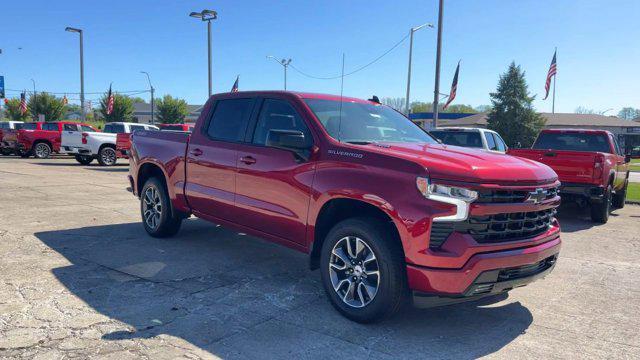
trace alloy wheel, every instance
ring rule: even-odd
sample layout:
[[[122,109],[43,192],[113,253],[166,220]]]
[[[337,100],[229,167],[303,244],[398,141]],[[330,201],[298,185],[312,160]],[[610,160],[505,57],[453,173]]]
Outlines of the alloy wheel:
[[[37,157],[40,158],[45,158],[49,157],[50,153],[50,149],[49,149],[48,145],[47,145],[43,143],[39,143],[36,147],[35,152]]]
[[[145,192],[143,199],[143,215],[145,222],[150,228],[155,230],[159,225],[163,209],[159,192],[154,186],[150,186]]]
[[[354,236],[346,236],[338,241],[333,248],[329,262],[329,270],[331,282],[334,290],[342,300],[346,304],[352,307],[361,308],[369,304],[375,297],[378,291],[380,282],[380,274],[378,261],[373,251],[361,238]]]
[[[115,164],[116,160],[116,151],[109,147],[106,148],[102,150],[101,158],[103,162],[107,165],[111,165]]]

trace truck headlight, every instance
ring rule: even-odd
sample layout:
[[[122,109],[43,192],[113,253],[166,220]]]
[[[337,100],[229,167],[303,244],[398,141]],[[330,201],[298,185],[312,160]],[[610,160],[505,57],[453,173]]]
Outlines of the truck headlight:
[[[457,209],[456,214],[438,217],[434,217],[433,221],[437,222],[450,221],[463,221],[468,218],[469,210],[469,204],[477,199],[478,195],[476,191],[461,187],[431,183],[429,179],[424,177],[418,177],[416,180],[416,185],[419,191],[427,198],[432,200],[455,205]]]

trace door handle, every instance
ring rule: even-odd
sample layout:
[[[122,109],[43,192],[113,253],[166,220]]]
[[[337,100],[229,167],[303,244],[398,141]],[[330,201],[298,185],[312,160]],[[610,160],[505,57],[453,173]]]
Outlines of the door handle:
[[[240,161],[248,165],[250,165],[256,163],[256,159],[250,156],[245,156],[241,158],[240,157]]]
[[[191,156],[192,155],[195,156],[200,156],[204,153],[203,152],[201,149],[197,148],[190,151]]]
[[[545,156],[552,157],[556,156],[556,153],[554,152],[548,152],[543,155]]]

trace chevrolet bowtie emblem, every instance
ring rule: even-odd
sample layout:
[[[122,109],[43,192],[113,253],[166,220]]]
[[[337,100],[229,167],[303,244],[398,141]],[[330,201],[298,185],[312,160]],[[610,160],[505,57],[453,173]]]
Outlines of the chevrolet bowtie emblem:
[[[525,202],[532,203],[536,204],[543,201],[547,198],[548,195],[548,191],[541,188],[537,188],[535,191],[529,192],[528,196],[525,200]]]

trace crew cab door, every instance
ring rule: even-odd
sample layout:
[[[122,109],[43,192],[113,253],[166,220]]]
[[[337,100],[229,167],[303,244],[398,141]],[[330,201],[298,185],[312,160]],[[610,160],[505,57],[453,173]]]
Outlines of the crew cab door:
[[[285,149],[270,147],[267,140],[270,135],[270,130],[301,131],[307,140],[310,150],[313,140],[309,128],[300,114],[289,101],[282,99],[268,98],[263,100],[255,124],[249,132],[245,144],[239,144],[237,156],[238,171],[236,183],[236,205],[238,209],[237,223],[283,239],[303,244],[305,240],[307,215],[315,167],[314,163],[304,159],[305,154]]]
[[[208,119],[202,123],[201,127],[194,130],[190,138],[186,156],[187,165],[187,172],[185,188],[187,199],[195,215],[213,220],[217,218],[235,222],[237,212],[234,203],[236,187],[237,157],[239,143],[244,141],[247,127],[251,118],[256,98],[234,98],[217,100]]]

